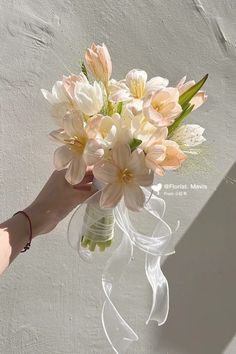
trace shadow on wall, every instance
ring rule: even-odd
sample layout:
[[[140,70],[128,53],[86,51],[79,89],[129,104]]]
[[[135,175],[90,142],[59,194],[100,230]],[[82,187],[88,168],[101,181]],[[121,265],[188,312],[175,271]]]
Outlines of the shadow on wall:
[[[183,237],[176,248],[176,254],[168,258],[163,267],[170,285],[170,312],[166,325],[158,329],[161,343],[157,343],[157,348],[163,347],[170,352],[185,354],[219,354],[223,352],[236,332],[236,205],[236,183],[231,183],[224,180]],[[236,162],[227,175],[236,180]]]

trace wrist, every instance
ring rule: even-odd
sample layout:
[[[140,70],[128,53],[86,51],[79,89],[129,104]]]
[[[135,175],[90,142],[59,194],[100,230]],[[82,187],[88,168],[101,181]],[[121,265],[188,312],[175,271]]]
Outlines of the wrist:
[[[34,201],[32,204],[25,209],[23,210],[27,213],[31,220],[32,226],[32,238],[49,232],[56,226],[59,221],[58,215],[56,215],[54,211],[44,205]]]
[[[9,222],[9,229],[13,229],[17,231],[17,237],[20,245],[26,245],[28,241],[29,243],[30,237],[30,227],[29,222],[26,217],[23,213],[17,212],[12,217]]]
[[[24,210],[30,218],[32,226],[32,238],[44,233],[46,222],[45,213],[43,212],[43,208],[38,205],[31,204],[31,205],[24,209]]]

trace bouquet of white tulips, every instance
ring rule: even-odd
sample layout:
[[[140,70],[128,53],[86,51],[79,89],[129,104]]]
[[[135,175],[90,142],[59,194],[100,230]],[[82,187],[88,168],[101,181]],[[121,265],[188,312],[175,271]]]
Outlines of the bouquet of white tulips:
[[[166,171],[179,169],[189,154],[194,157],[199,149],[194,149],[206,140],[203,136],[204,129],[196,124],[185,124],[186,117],[206,101],[207,95],[201,89],[207,78],[207,74],[199,82],[187,81],[185,76],[176,86],[169,86],[168,79],[158,76],[148,79],[146,71],[138,69],[130,70],[123,80],[118,81],[111,78],[112,70],[112,62],[106,46],[93,45],[85,51],[85,60],[81,63],[81,73],[64,76],[53,85],[52,92],[42,89],[42,93],[52,106],[51,112],[59,128],[50,133],[50,137],[61,145],[54,153],[54,165],[57,170],[66,169],[65,179],[74,186],[82,181],[88,168],[93,170],[94,183],[98,191],[76,210],[69,223],[68,232],[69,243],[86,260],[92,259],[96,249],[104,250],[112,244],[114,224],[118,226],[123,233],[119,246],[112,252],[102,275],[102,285],[105,296],[102,312],[102,322],[105,334],[110,344],[116,353],[125,353],[130,343],[139,339],[137,335],[120,314],[112,300],[113,285],[117,282],[133,257],[134,246],[145,253],[145,272],[153,293],[152,307],[147,322],[154,319],[161,326],[167,319],[169,307],[169,289],[167,280],[161,269],[161,258],[173,253],[172,232],[170,227],[163,219],[165,208],[165,201],[154,194],[154,177],[162,177]],[[134,225],[129,217],[129,210],[155,218],[154,229],[150,232],[141,233]]]
[[[201,88],[207,79],[207,75],[197,83],[193,81],[187,81],[185,76],[176,86],[169,86],[169,80],[159,76],[154,77],[148,80],[145,70],[135,69],[130,70],[123,80],[118,81],[111,78],[112,70],[112,63],[109,52],[104,44],[100,46],[94,44],[85,51],[85,61],[81,63],[81,73],[65,76],[54,84],[51,92],[42,89],[42,93],[52,106],[52,114],[59,128],[50,133],[50,137],[57,141],[61,146],[57,148],[54,154],[54,162],[56,170],[67,169],[65,177],[70,184],[75,185],[82,181],[88,167],[92,167],[96,185],[102,189],[100,198],[88,206],[85,215],[81,245],[91,251],[95,250],[96,246],[103,250],[112,243],[114,221],[112,209],[123,199],[126,207],[133,211],[139,211],[145,206],[145,196],[142,187],[148,187],[153,185],[155,175],[159,177],[164,175],[166,171],[179,169],[182,163],[186,160],[189,150],[205,141],[203,135],[204,129],[196,124],[185,124],[185,118],[206,101],[207,95]]]

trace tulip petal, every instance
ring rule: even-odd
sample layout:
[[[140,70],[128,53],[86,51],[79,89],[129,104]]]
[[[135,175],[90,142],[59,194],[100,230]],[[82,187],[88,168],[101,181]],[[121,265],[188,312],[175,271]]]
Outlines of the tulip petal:
[[[112,208],[116,206],[119,202],[121,199],[123,195],[123,191],[122,186],[120,183],[111,183],[113,184],[109,184],[103,189],[100,200],[100,206],[103,208]]]
[[[145,117],[146,116],[150,123],[155,124],[153,125],[159,126],[163,121],[163,116],[159,113],[151,106],[147,107],[144,107],[143,109]]]
[[[158,102],[160,102],[167,101],[170,97],[170,93],[166,90],[168,89],[163,89],[159,91],[154,94],[152,98],[152,105],[155,107]]]
[[[152,185],[153,183],[154,175],[153,171],[152,171],[148,169],[147,168],[147,172],[142,174],[137,175],[135,176],[135,180],[138,184],[138,185],[142,186],[146,186],[147,187]]]
[[[94,139],[89,139],[87,143],[84,151],[83,156],[88,166],[94,165],[103,155],[104,154],[104,150],[98,142]]]
[[[190,100],[190,104],[193,105],[194,105],[193,110],[197,109],[198,108],[204,103],[205,103],[208,97],[206,93],[204,92],[206,91],[200,91]]]
[[[193,80],[186,82],[185,83],[186,77],[185,75],[185,77],[181,79],[181,81],[176,85],[178,86],[176,86],[179,91],[180,96],[181,95],[193,86],[195,85],[195,81]]]
[[[100,86],[96,81],[94,85],[86,84],[87,83],[76,82],[75,86],[75,90],[74,92],[76,101],[77,101],[79,108],[82,112],[90,116],[98,113],[101,109],[103,105],[103,95],[102,90]]]
[[[186,80],[187,76],[185,75],[178,83],[176,86],[179,90],[180,92],[180,90],[184,84]]]
[[[106,72],[106,80],[109,80],[112,72],[112,63],[111,59],[110,54],[105,44],[103,42],[102,46],[103,50],[102,56],[100,58],[103,63],[104,68],[104,72]]]
[[[166,147],[162,145],[153,145],[148,151],[145,158],[146,166],[156,173],[160,175],[163,175],[163,169],[159,166],[160,164],[165,158]]]
[[[161,166],[166,170],[174,170],[180,167],[182,163],[186,158],[186,156],[180,149],[178,145],[178,144],[173,141],[169,140],[167,140],[166,142],[165,140],[166,151],[166,155],[165,159],[161,162],[160,161],[160,166]]]
[[[146,157],[146,161],[147,159],[149,160],[156,161],[154,162],[158,163],[164,160],[165,157],[166,147],[162,145],[153,145],[148,151]]]
[[[73,154],[65,145],[56,149],[54,153],[54,165],[55,167],[58,171],[63,169],[66,168],[66,167],[72,159],[73,158]]]
[[[66,92],[63,85],[62,81],[56,81],[52,89],[52,95],[60,102],[67,102],[68,100],[68,96],[67,98]]]
[[[114,165],[111,161],[105,160],[101,160],[94,166],[93,171],[95,178],[105,183],[110,183],[117,182],[119,179],[119,173],[120,171],[118,167]]]
[[[128,170],[132,171],[133,172],[135,181],[140,185],[145,186],[149,186],[152,184],[153,180],[153,172],[148,169],[145,163],[145,157],[143,151],[138,149],[133,152],[130,159],[129,163],[127,166]]]
[[[69,137],[80,136],[85,134],[84,130],[83,124],[83,120],[82,116],[80,112],[71,112],[66,114],[63,120],[64,126],[64,128]],[[84,134],[80,134],[83,133],[84,133]]]
[[[153,159],[149,159],[148,154],[146,157],[146,166],[157,174],[157,175],[164,176],[165,172],[163,168],[156,163]]]
[[[146,83],[145,94],[151,94],[149,93],[154,92],[166,87],[169,83],[169,81],[168,79],[157,76],[158,77],[154,77],[151,79]]]
[[[93,104],[92,98],[87,95],[87,94],[83,92],[78,92],[80,93],[76,94],[76,100],[77,98],[78,105],[81,111],[86,114],[90,115],[91,107]]]
[[[57,129],[59,130],[55,130],[49,133],[49,138],[55,142],[60,143],[65,143],[64,139],[68,139],[68,136],[63,129]]]
[[[145,170],[146,169],[145,162],[144,154],[142,150],[141,149],[137,149],[133,151],[128,161],[126,166],[128,169],[128,170],[132,171],[133,174],[142,174]]]
[[[109,86],[108,86],[110,94],[109,97],[110,100],[116,102],[121,101],[123,102],[131,99],[129,89],[126,84],[120,81],[117,81],[113,79],[109,80]]]
[[[145,197],[143,192],[139,185],[136,183],[129,183],[124,185],[124,198],[125,204],[127,208],[133,211],[138,211],[143,208],[145,201]]]
[[[168,116],[170,111],[173,111],[174,108],[175,110],[176,104],[175,102],[169,102],[165,104],[161,111],[161,114],[164,116]],[[181,107],[180,108],[181,110]]]
[[[101,102],[103,101],[103,93],[99,84],[97,81],[95,81],[93,87],[94,87],[94,91],[97,101],[98,99],[100,103]]]
[[[86,173],[86,170],[87,166],[82,156],[78,156],[74,157],[70,164],[69,168],[67,170],[65,177],[68,182],[73,185],[80,183],[83,179]]]
[[[146,146],[149,147],[155,144],[156,145],[162,144],[160,143],[167,138],[168,134],[168,128],[166,127],[157,127],[154,133],[149,139],[146,143]],[[150,137],[150,133],[149,136]]]
[[[131,150],[128,144],[118,144],[113,148],[112,155],[113,159],[115,163],[120,169],[124,169],[127,166],[130,159],[131,154]]]
[[[147,74],[144,70],[136,69],[131,69],[127,74],[125,80],[126,85],[129,87],[130,91],[134,97],[142,99],[141,98],[143,97],[145,89],[145,87],[147,79]]]
[[[58,103],[57,97],[56,99],[52,94],[52,93],[47,90],[43,89],[41,89],[41,91],[44,97],[49,103],[53,105]]]

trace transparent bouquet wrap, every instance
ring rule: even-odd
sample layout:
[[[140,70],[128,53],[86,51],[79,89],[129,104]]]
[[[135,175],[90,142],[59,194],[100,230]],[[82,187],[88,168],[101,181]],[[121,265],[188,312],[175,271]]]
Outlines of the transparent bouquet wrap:
[[[77,245],[79,253],[83,259],[88,260],[92,258],[92,253],[95,251],[104,251],[113,244],[115,220],[114,213],[114,208],[109,209],[101,208],[100,203],[100,195],[99,191],[101,191],[104,185],[100,182],[94,178],[93,185],[97,192],[93,197],[88,199],[85,204],[82,205],[80,209],[82,223],[79,223],[77,226],[78,245]]]
[[[122,298],[119,307],[114,304],[114,295],[116,298],[116,286],[119,282],[122,274],[128,272],[130,263],[133,258],[134,247],[145,253],[145,271],[147,279],[152,289],[153,297],[151,309],[146,324],[148,324],[150,320],[157,321],[159,325],[164,324],[167,318],[169,307],[169,293],[168,282],[161,269],[161,258],[174,253],[173,238],[173,233],[169,225],[165,222],[163,218],[165,211],[165,201],[154,194],[153,191],[143,188],[146,202],[144,207],[139,213],[139,222],[137,222],[136,213],[127,209],[122,199],[116,207],[109,209],[101,208],[99,203],[102,191],[102,186],[95,181],[98,191],[77,208],[72,216],[68,226],[68,240],[71,247],[76,250],[82,259],[87,262],[94,262],[93,266],[104,265],[101,278],[102,288],[105,296],[105,300],[103,304],[101,316],[103,328],[108,341],[113,349],[117,353],[125,353],[132,342],[137,341],[139,337],[122,316]],[[147,231],[146,223],[150,226]],[[118,238],[117,231],[121,231]]]
[[[103,251],[112,244],[113,235],[114,221],[113,210],[103,210],[97,205],[88,205],[86,209],[85,217],[83,227],[83,235],[81,239],[81,247],[87,248],[91,251],[94,251],[97,246],[101,251]]]

